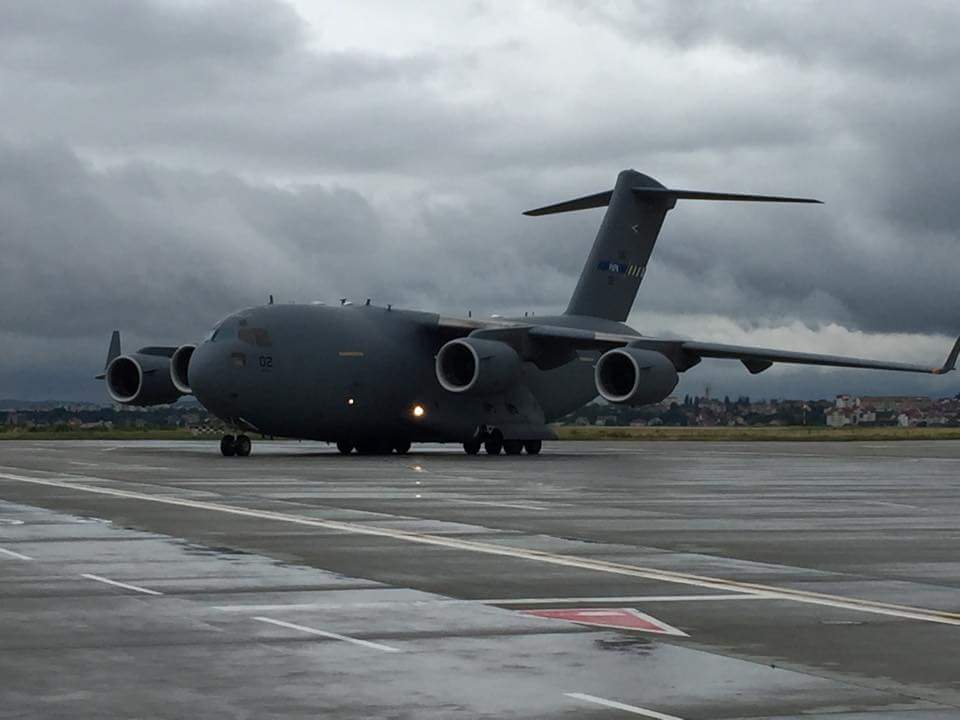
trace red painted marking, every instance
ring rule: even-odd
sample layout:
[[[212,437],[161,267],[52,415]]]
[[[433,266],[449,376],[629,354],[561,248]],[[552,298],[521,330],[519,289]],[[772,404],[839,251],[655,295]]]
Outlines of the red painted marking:
[[[525,614],[543,618],[564,620],[585,625],[618,629],[639,631],[678,636],[687,636],[687,634],[651,616],[631,608],[565,608],[561,609],[539,609],[521,611]]]

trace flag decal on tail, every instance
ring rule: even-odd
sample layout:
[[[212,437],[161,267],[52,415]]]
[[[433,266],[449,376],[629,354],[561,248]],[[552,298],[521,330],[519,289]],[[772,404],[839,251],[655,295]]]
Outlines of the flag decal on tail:
[[[600,271],[627,275],[631,277],[642,277],[645,267],[640,265],[603,260],[598,263],[597,268]]]

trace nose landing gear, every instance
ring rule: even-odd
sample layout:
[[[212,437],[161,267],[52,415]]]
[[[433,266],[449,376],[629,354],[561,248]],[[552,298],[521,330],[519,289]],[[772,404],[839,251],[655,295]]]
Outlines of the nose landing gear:
[[[223,456],[228,457],[236,456],[241,457],[246,457],[250,455],[252,448],[252,443],[249,437],[243,434],[235,436],[228,434],[223,437],[220,442],[220,449]]]

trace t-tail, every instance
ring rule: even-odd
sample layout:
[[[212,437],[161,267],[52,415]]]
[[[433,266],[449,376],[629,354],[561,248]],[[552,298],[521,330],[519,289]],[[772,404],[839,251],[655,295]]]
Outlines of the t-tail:
[[[625,321],[632,307],[667,212],[674,207],[677,199],[806,203],[820,203],[815,199],[668,189],[653,178],[633,170],[625,170],[619,173],[615,187],[611,190],[528,211],[524,215],[536,216],[608,206],[591,250],[565,314]]]

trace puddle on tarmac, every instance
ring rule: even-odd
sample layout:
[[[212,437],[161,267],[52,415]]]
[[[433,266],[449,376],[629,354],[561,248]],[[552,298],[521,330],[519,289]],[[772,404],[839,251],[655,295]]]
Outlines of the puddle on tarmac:
[[[627,653],[640,656],[648,656],[652,653],[653,647],[651,640],[643,637],[631,637],[615,640],[609,640],[599,639],[595,641],[596,645],[599,649],[618,652]]]

